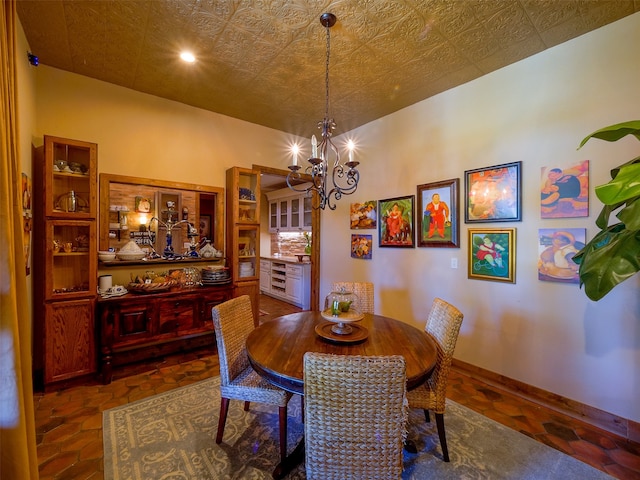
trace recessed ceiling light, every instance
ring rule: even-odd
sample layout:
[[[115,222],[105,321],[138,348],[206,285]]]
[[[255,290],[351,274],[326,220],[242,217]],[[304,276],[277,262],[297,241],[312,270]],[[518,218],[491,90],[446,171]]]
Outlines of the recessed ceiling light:
[[[185,51],[180,54],[180,58],[184,61],[190,63],[194,63],[195,61],[195,56],[190,52]]]

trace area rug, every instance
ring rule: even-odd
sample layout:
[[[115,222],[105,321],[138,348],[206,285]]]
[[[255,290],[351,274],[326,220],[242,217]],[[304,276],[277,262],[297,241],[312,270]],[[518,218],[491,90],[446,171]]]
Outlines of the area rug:
[[[218,480],[235,479],[256,480],[269,479],[278,461],[278,421],[277,408],[253,403],[249,412],[243,411],[243,402],[231,401],[223,442],[219,445],[215,444],[219,407],[219,377],[214,377],[194,384],[105,411],[103,415],[104,475],[105,480],[152,480],[165,479]],[[612,479],[605,473],[482,416],[452,401],[448,401],[445,419],[451,463],[443,463],[435,424],[426,424],[422,410],[411,410],[408,427],[409,437],[417,447],[417,453],[404,453],[404,479],[422,480],[427,479],[560,479]],[[303,436],[300,397],[294,395],[289,404],[288,446],[291,451]],[[303,463],[285,478],[293,480],[306,478]]]

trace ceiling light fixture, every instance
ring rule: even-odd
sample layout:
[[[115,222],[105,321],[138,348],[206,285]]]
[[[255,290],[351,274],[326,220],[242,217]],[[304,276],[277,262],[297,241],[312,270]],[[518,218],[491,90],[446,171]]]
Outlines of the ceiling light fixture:
[[[195,57],[191,52],[185,51],[180,54],[180,58],[184,61],[188,63],[194,63],[195,61]]]
[[[320,22],[326,29],[327,45],[326,49],[325,90],[325,118],[317,124],[321,132],[321,139],[318,144],[315,134],[311,140],[311,156],[308,160],[309,164],[303,172],[312,176],[312,184],[306,189],[298,189],[292,184],[301,181],[301,168],[298,164],[298,154],[300,150],[298,145],[292,146],[293,164],[288,167],[291,171],[287,176],[287,185],[294,191],[305,192],[310,196],[314,191],[318,193],[319,203],[313,207],[323,209],[327,206],[332,210],[336,210],[336,202],[344,195],[350,195],[356,191],[359,180],[359,173],[356,168],[359,162],[353,160],[355,146],[352,141],[348,141],[348,160],[341,165],[339,151],[331,139],[332,133],[336,126],[333,118],[329,118],[329,71],[330,49],[330,29],[336,22],[336,16],[331,13],[323,13],[320,18]],[[329,176],[332,180],[329,185]]]

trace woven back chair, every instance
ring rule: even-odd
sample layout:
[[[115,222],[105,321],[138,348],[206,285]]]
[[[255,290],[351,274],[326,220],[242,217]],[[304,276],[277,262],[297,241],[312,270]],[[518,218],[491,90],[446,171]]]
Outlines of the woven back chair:
[[[370,282],[334,282],[332,285],[332,292],[339,292],[344,288],[345,291],[355,293],[358,297],[358,305],[355,306],[361,313],[374,313],[374,284]]]
[[[383,480],[400,479],[403,467],[403,446],[406,435],[407,414],[405,361],[403,356],[344,356],[308,352],[304,356],[304,386],[305,408],[304,414],[306,475],[308,479],[337,480]]]
[[[446,401],[446,388],[456,343],[463,318],[463,314],[455,307],[439,298],[435,298],[426,322],[425,331],[435,339],[437,344],[437,362],[432,374],[425,384],[408,392],[407,396],[409,401],[410,408],[424,409],[426,422],[430,422],[429,409],[435,413],[438,433],[443,454],[444,461],[449,463],[449,457],[445,434],[444,417]]]
[[[230,399],[241,400],[245,402],[245,412],[249,409],[250,402],[258,402],[277,406],[279,410],[279,432],[281,461],[285,459],[287,451],[287,405],[292,394],[272,385],[255,372],[251,366],[248,359],[245,346],[247,337],[254,328],[252,307],[249,295],[243,295],[220,304],[212,308],[212,314],[216,337],[220,367],[220,384],[221,404],[216,443],[220,444],[222,441]]]

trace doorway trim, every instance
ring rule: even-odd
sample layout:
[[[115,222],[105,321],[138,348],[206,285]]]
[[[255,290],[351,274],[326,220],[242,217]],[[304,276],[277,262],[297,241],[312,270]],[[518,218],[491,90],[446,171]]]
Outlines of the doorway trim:
[[[320,278],[320,237],[321,221],[320,208],[312,208],[312,230],[311,234],[312,244],[312,248],[310,257],[311,261],[311,277],[310,306],[311,310],[320,310],[319,294]],[[253,164],[252,169],[262,174],[277,175],[285,178],[291,171],[266,166]],[[312,176],[305,174],[301,174],[302,181],[312,181]],[[317,205],[317,194],[314,192],[313,205]]]

